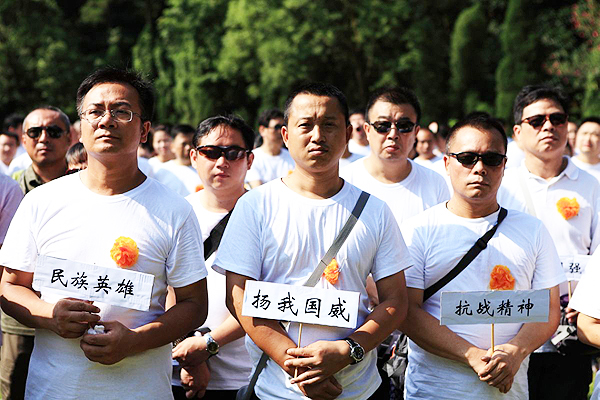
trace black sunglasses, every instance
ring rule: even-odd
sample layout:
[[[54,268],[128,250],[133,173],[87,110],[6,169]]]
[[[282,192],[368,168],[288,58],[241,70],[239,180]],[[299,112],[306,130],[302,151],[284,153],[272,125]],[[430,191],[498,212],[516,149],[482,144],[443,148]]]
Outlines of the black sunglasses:
[[[541,127],[548,119],[553,125],[558,126],[566,123],[568,119],[568,115],[564,113],[557,113],[559,112],[545,115],[537,115],[525,118],[521,121],[521,123],[525,122],[534,128]]]
[[[213,160],[217,160],[223,155],[227,161],[232,161],[238,160],[242,158],[247,154],[252,152],[248,150],[237,146],[222,146],[206,145],[204,146],[198,146],[196,149],[197,151],[209,159]]]
[[[454,157],[457,161],[463,165],[468,166],[472,166],[476,164],[480,160],[487,166],[494,167],[499,166],[506,157],[505,155],[493,152],[489,152],[481,154],[473,152],[462,152],[460,153],[450,153],[447,155]]]
[[[386,134],[390,132],[394,124],[399,133],[408,133],[412,131],[416,125],[416,124],[408,120],[400,120],[395,122],[387,121],[377,121],[373,123],[370,123],[378,133]]]
[[[29,138],[33,139],[37,139],[41,134],[43,130],[46,130],[47,135],[51,138],[56,139],[61,137],[65,132],[63,129],[56,125],[47,126],[33,127],[27,129],[26,133]]]

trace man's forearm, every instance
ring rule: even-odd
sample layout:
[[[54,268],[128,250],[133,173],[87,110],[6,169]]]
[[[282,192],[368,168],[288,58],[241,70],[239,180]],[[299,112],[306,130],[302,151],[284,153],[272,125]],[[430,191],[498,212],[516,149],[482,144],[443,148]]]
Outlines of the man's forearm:
[[[2,283],[2,295],[0,298],[0,303],[4,312],[26,326],[34,328],[52,329],[53,305],[40,299],[32,289],[22,286],[6,282]]]
[[[350,337],[360,343],[366,352],[376,348],[382,342],[398,327],[399,323],[405,319],[407,314],[407,306],[406,302],[402,303],[399,299],[390,299],[384,301],[377,305],[364,322]]]
[[[183,298],[177,298],[177,303],[154,321],[134,329],[136,336],[133,349],[131,349],[133,354],[159,347],[171,342],[195,329],[205,321],[207,313],[206,286],[206,280],[204,279],[189,286],[185,289],[190,295]],[[196,292],[202,293],[200,295],[191,295]],[[174,289],[177,291],[182,289]]]

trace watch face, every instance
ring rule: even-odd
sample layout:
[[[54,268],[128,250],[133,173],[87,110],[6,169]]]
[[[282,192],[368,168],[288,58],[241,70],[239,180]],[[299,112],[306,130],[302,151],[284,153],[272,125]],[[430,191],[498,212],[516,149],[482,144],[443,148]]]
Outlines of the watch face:
[[[218,350],[218,344],[215,342],[212,341],[207,343],[207,348],[208,352],[213,354],[217,352]]]
[[[362,347],[358,346],[357,346],[352,349],[352,358],[356,360],[357,361],[361,361],[364,357],[364,350]]]

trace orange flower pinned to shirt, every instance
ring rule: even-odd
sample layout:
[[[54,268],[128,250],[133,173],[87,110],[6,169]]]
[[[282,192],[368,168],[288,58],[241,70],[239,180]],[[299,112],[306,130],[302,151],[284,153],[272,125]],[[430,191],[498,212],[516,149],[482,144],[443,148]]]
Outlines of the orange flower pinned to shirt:
[[[580,208],[579,204],[576,198],[570,198],[564,197],[559,199],[556,205],[559,212],[566,221],[573,217],[577,216]]]
[[[323,273],[323,275],[328,282],[333,285],[337,283],[339,276],[339,266],[335,258],[332,259],[332,260],[326,268]]]
[[[139,250],[135,241],[130,238],[121,236],[122,237],[117,238],[110,252],[112,258],[120,268],[129,268],[133,266],[137,261],[139,253]]]
[[[503,265],[496,265],[493,269],[490,275],[490,283],[489,285],[491,290],[513,290],[515,285],[515,279],[512,275],[509,268]]]
[[[198,192],[204,189],[204,185],[202,184],[198,184],[195,188],[195,192]]]

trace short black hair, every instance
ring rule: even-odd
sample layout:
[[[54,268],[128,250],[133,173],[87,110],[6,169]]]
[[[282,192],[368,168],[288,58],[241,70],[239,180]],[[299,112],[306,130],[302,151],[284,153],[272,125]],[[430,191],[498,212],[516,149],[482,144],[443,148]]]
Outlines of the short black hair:
[[[172,137],[171,132],[171,126],[167,124],[158,124],[160,125],[152,126],[151,132],[163,131]]]
[[[83,111],[82,106],[85,95],[96,85],[104,83],[118,83],[127,84],[133,87],[137,92],[139,96],[141,111],[141,118],[143,122],[151,120],[153,116],[155,100],[154,89],[151,83],[143,78],[141,73],[133,70],[110,67],[106,67],[97,70],[84,79],[77,91],[77,109],[80,116]]]
[[[354,108],[350,110],[349,115],[350,116],[357,114],[363,115],[364,118],[364,112],[362,108]]]
[[[192,126],[185,124],[179,124],[172,127],[170,135],[174,138],[175,137],[179,134],[189,135],[193,135],[196,131]]]
[[[214,129],[220,126],[227,126],[240,132],[242,136],[246,149],[252,150],[254,146],[255,134],[254,130],[240,117],[235,115],[219,115],[206,119],[199,124],[195,132],[193,139],[193,147],[195,148],[199,146],[201,138],[209,134]]]
[[[4,131],[0,131],[0,136],[4,135],[14,139],[16,141],[17,147],[19,144],[19,135],[14,132],[11,132],[6,130]]]
[[[501,122],[496,118],[484,112],[474,112],[469,114],[463,119],[456,123],[450,130],[447,137],[446,148],[446,154],[449,154],[449,150],[454,138],[459,130],[466,127],[471,127],[483,131],[490,132],[495,130],[501,135],[505,154],[507,149],[507,135]]]
[[[520,125],[522,122],[523,109],[533,103],[545,99],[553,100],[558,103],[563,109],[564,113],[568,114],[568,105],[569,101],[565,93],[560,88],[543,85],[527,85],[516,96],[513,108],[514,125]]]
[[[71,146],[67,151],[65,156],[66,158],[67,164],[78,164],[87,163],[88,157],[86,150],[81,142],[77,142]]]
[[[349,123],[349,111],[346,97],[343,92],[333,85],[328,83],[316,82],[312,82],[300,86],[291,92],[291,93],[286,100],[284,110],[284,121],[287,126],[293,100],[299,95],[304,94],[308,94],[318,96],[323,96],[337,99],[345,119],[346,125],[347,127]]]
[[[7,131],[11,128],[16,128],[23,123],[24,119],[23,115],[15,113],[9,115],[4,119],[3,124],[3,131]]]
[[[28,116],[35,111],[40,110],[48,110],[56,112],[59,114],[59,118],[63,123],[65,126],[66,132],[70,132],[71,123],[69,118],[66,113],[65,113],[59,108],[54,106],[48,105],[45,105],[34,108],[27,116]],[[27,117],[23,120],[23,127],[24,129],[24,124]]]
[[[592,116],[584,119],[579,123],[579,126],[577,130],[578,131],[584,123],[589,122],[595,123],[599,125],[600,125],[600,117],[596,117]]]
[[[259,126],[268,127],[271,120],[274,119],[284,119],[284,114],[281,110],[274,108],[270,109],[268,109],[262,112],[259,117],[258,120],[258,124]]]
[[[416,95],[412,90],[406,87],[385,87],[377,90],[371,95],[367,103],[365,115],[366,122],[369,122],[369,113],[371,109],[377,101],[381,101],[391,103],[396,105],[407,104],[411,105],[415,111],[416,115],[416,124],[419,124],[421,116],[421,109],[420,104]]]

